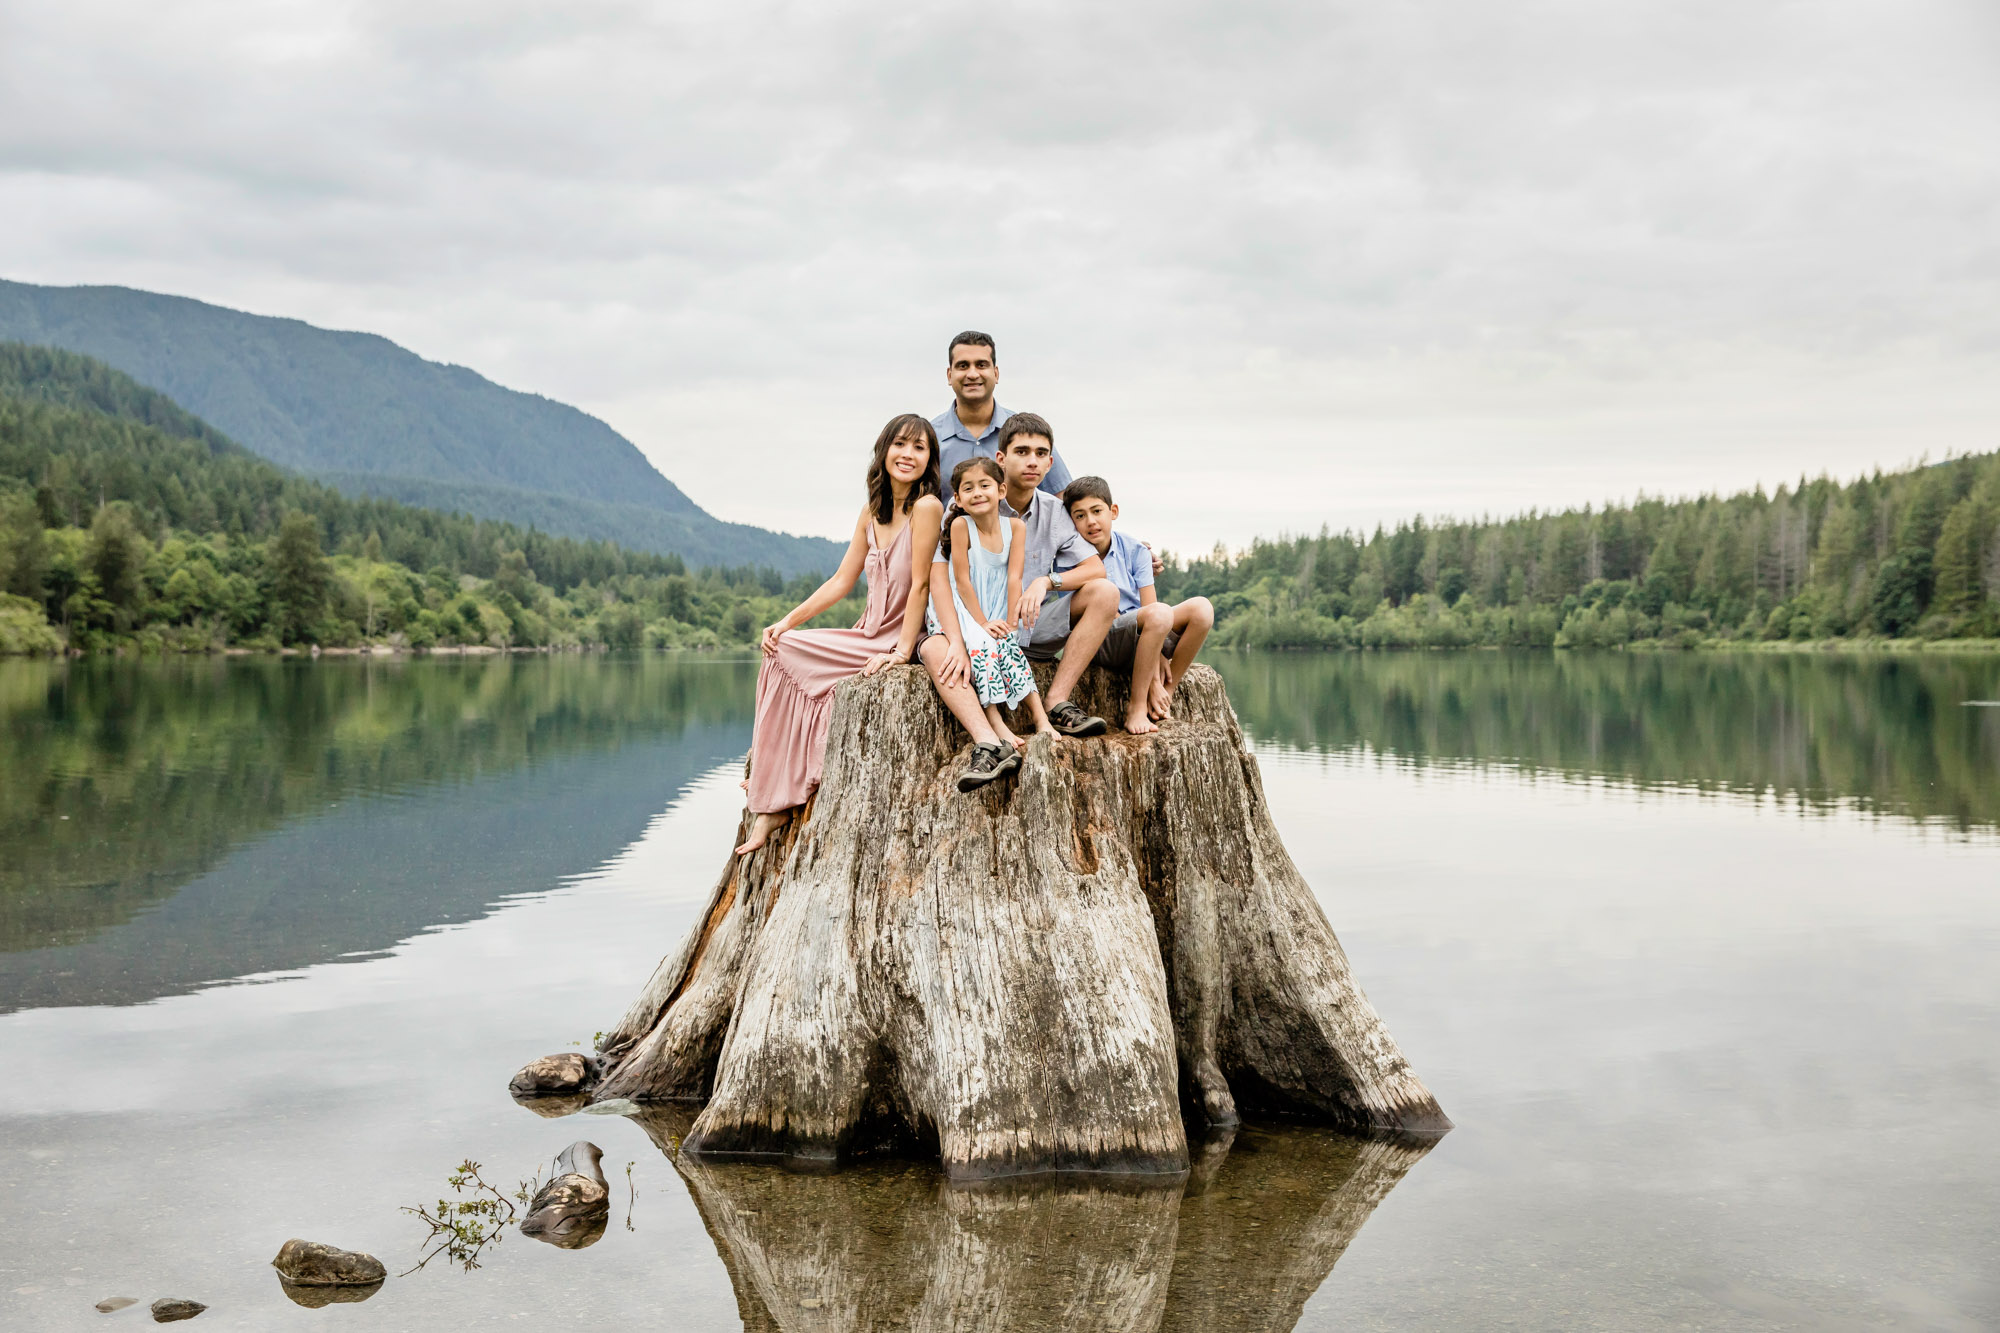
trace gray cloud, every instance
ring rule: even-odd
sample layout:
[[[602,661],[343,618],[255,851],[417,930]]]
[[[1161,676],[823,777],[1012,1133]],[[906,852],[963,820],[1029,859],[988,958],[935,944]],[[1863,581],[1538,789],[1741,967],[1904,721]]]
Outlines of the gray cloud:
[[[1078,461],[1110,473],[1175,544],[1418,511],[1579,502],[1634,490],[1719,487],[1993,444],[1992,352],[2000,331],[1999,22],[1983,3],[1223,5],[142,4],[0,0],[0,199],[7,277],[123,282],[390,335],[421,351],[605,413],[702,502],[730,517],[837,533],[853,504],[852,457],[891,411],[942,406],[939,338],[969,323],[1001,335],[1009,401],[1049,407]]]

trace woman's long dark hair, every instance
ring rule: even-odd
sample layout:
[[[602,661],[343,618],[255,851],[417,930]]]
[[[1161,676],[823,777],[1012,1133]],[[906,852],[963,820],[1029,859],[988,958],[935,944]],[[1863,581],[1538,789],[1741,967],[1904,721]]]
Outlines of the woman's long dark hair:
[[[906,413],[892,418],[877,436],[866,480],[870,509],[878,523],[889,523],[894,515],[893,486],[886,467],[886,454],[891,444],[906,433],[920,436],[929,448],[926,469],[911,485],[903,507],[907,513],[922,496],[940,494],[940,471],[939,444],[934,430],[928,420],[916,414]]]
[[[997,484],[1004,486],[1004,472],[994,459],[977,455],[959,462],[954,468],[951,478],[951,495],[940,532],[939,552],[949,558],[951,551],[951,529],[957,518],[965,515],[965,511],[959,506],[956,496],[957,486],[967,472],[976,469],[983,471]]]

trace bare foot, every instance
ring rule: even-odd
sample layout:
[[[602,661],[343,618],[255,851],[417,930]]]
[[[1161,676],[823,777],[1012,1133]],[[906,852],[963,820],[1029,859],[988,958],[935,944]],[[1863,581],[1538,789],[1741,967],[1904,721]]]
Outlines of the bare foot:
[[[1011,745],[1017,752],[1026,749],[1027,740],[1003,726],[995,726],[996,739],[1001,743]]]
[[[789,811],[775,813],[761,813],[756,816],[749,835],[735,850],[738,855],[748,854],[764,846],[771,833],[783,825],[789,817]]]
[[[1149,684],[1146,711],[1153,720],[1163,720],[1170,716],[1171,698],[1171,691],[1161,679],[1156,679]]]
[[[1135,735],[1155,732],[1159,729],[1148,715],[1144,706],[1129,711],[1124,724],[1126,731]]]

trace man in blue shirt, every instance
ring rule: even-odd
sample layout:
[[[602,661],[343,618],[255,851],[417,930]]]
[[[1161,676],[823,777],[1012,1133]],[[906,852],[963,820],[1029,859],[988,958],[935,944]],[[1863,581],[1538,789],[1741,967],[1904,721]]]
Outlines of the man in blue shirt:
[[[999,429],[1013,413],[997,404],[995,396],[998,381],[997,356],[991,335],[969,330],[954,337],[948,349],[947,380],[954,394],[955,404],[931,421],[940,444],[940,479],[948,490],[953,467],[974,455],[997,458]],[[1039,484],[1039,489],[1058,497],[1073,478],[1059,454],[1052,456],[1048,471]]]

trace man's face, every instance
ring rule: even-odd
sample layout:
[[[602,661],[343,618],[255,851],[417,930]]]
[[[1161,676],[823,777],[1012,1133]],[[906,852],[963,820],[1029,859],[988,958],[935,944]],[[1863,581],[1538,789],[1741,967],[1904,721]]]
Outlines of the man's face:
[[[998,382],[998,372],[992,349],[981,345],[959,344],[951,347],[946,379],[958,401],[967,404],[980,404],[990,401]]]
[[[1048,471],[1052,456],[1052,443],[1046,438],[1038,435],[1022,434],[1012,438],[1000,460],[1009,491],[1033,490]]]
[[[1094,546],[1102,549],[1108,544],[1118,511],[1116,507],[1095,496],[1086,496],[1070,509],[1072,520],[1079,534]]]

